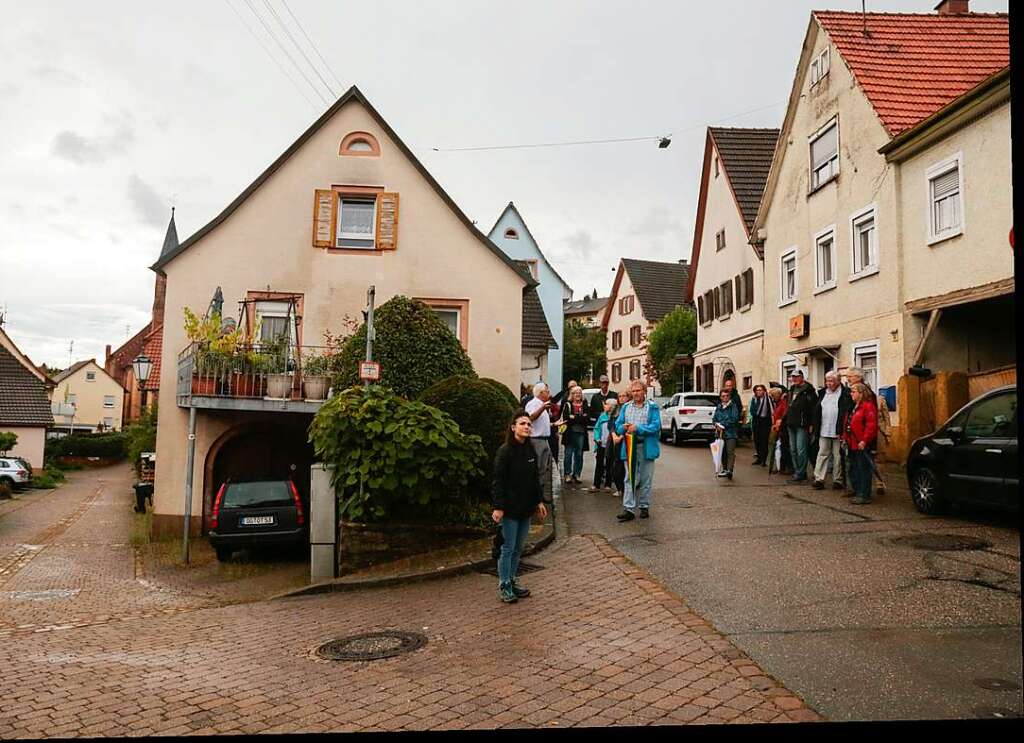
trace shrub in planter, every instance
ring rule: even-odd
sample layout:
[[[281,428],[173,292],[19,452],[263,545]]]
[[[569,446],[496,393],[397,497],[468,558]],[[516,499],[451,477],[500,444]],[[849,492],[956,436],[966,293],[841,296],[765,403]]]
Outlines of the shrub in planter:
[[[374,322],[375,326],[374,359],[382,365],[382,377],[380,383],[410,400],[417,399],[422,392],[433,383],[454,375],[476,377],[470,360],[458,339],[425,303],[402,296],[395,296],[375,310]],[[366,328],[365,323],[346,342],[342,350],[338,370],[332,380],[335,391],[359,384],[358,363],[365,358]]]
[[[513,408],[514,410],[520,407],[519,399],[516,396],[507,386],[497,380],[491,378],[481,377],[480,381],[488,384],[494,387],[506,400]]]
[[[385,519],[412,522],[437,522],[453,509],[464,508],[470,500],[465,487],[471,477],[480,473],[477,464],[484,454],[478,437],[464,435],[448,415],[424,403],[407,401],[386,388],[375,385],[368,387],[354,387],[337,394],[321,407],[310,426],[310,440],[318,457],[326,464],[333,465],[332,482],[339,496],[341,517],[353,521],[379,521]]]
[[[458,425],[461,433],[479,436],[482,442],[485,458],[480,464],[482,475],[472,481],[473,488],[481,498],[489,497],[489,484],[494,456],[503,442],[506,428],[516,410],[494,386],[481,379],[458,376],[453,376],[436,383],[422,393],[420,401],[437,408],[448,414]]]

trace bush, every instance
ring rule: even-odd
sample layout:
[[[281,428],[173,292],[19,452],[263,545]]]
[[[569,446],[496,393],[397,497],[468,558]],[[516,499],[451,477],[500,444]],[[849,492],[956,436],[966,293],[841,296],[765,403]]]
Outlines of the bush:
[[[483,446],[485,456],[480,463],[482,474],[471,481],[471,487],[478,495],[489,497],[488,487],[496,452],[503,442],[506,428],[516,410],[501,392],[484,380],[458,376],[453,376],[432,385],[419,397],[420,401],[437,408],[449,415],[456,423],[462,433],[479,436]]]
[[[58,439],[48,439],[45,445],[44,460],[48,462],[59,457],[66,456],[114,458],[118,459],[126,457],[127,438],[125,433],[116,433],[92,434],[77,434]]]
[[[521,407],[518,397],[506,386],[497,380],[491,378],[481,377],[480,381],[488,384],[494,387],[499,393],[512,406],[513,411]]]
[[[420,402],[408,402],[388,389],[376,385],[368,387],[351,387],[329,399],[317,413],[310,427],[310,440],[318,457],[326,464],[333,465],[332,483],[340,500],[340,512],[344,517],[366,521],[379,521],[385,519],[433,522],[444,520],[458,522],[476,505],[475,498],[467,497],[466,486],[470,478],[479,474],[477,464],[484,455],[479,438],[462,434],[453,420],[443,412]]]
[[[17,433],[9,432],[0,432],[0,454],[6,455],[11,448],[12,450],[17,443],[18,439]]]
[[[147,410],[136,423],[130,425],[123,430],[126,438],[126,455],[129,461],[135,469],[137,475],[141,475],[141,464],[140,457],[141,453],[155,451],[156,447],[157,417],[157,407],[155,404],[151,409]]]
[[[409,400],[415,400],[428,387],[438,381],[454,375],[476,377],[471,361],[456,337],[428,306],[421,302],[397,295],[375,310],[375,339],[372,357],[381,364],[382,378],[379,383]],[[358,364],[365,358],[366,328],[364,323],[346,342],[341,352],[338,372],[331,377],[334,390],[341,390],[359,384]]]
[[[55,488],[66,479],[64,474],[61,470],[54,467],[48,467],[45,469],[34,473],[28,486],[35,489],[51,489]]]

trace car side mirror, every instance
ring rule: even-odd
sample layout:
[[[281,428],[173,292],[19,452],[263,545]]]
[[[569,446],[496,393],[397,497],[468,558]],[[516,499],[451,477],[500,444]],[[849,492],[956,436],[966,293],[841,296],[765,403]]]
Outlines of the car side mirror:
[[[964,431],[962,427],[956,426],[958,427],[951,427],[946,430],[947,436],[952,440],[954,444],[958,444],[962,441],[963,437]]]

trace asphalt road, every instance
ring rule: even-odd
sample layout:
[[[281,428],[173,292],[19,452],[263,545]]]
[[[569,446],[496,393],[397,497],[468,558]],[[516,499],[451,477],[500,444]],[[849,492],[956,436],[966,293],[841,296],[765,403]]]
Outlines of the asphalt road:
[[[830,721],[1022,716],[1020,537],[1015,516],[963,510],[942,518],[919,515],[895,471],[889,475],[890,492],[867,506],[852,506],[840,492],[785,485],[785,476],[768,476],[763,468],[751,466],[752,449],[739,448],[734,481],[715,479],[706,445],[693,444],[678,448],[666,445],[656,468],[651,518],[621,524],[614,518],[620,507],[615,497],[566,488],[564,499],[568,527],[572,533],[599,533],[680,595],[727,637]],[[940,550],[913,544],[923,536],[980,540],[979,549]],[[588,453],[583,478],[588,485],[593,472],[593,455]]]

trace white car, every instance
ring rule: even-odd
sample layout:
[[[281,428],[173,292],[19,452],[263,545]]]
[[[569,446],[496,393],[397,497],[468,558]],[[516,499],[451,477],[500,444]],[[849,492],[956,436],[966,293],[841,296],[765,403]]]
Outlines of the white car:
[[[715,393],[684,392],[673,395],[661,408],[661,419],[662,437],[666,438],[675,445],[681,445],[684,441],[696,439],[708,441],[716,438],[712,418],[715,407],[720,400]]]
[[[18,459],[9,457],[0,458],[0,484],[5,484],[9,486],[13,489],[19,489],[27,486],[30,481],[30,473]]]

